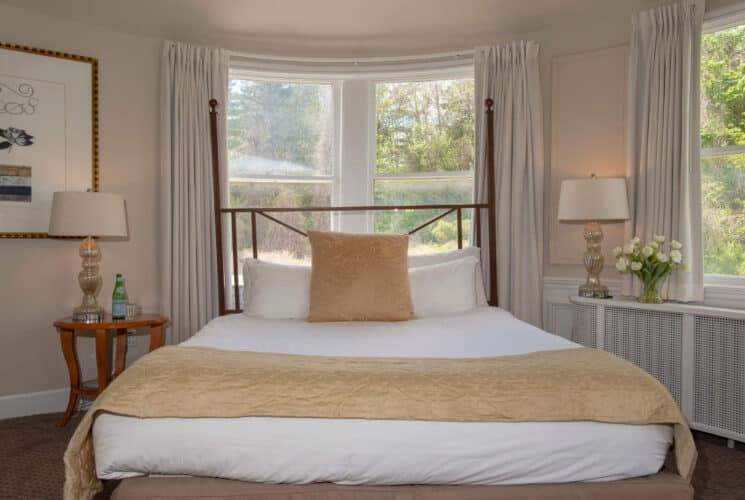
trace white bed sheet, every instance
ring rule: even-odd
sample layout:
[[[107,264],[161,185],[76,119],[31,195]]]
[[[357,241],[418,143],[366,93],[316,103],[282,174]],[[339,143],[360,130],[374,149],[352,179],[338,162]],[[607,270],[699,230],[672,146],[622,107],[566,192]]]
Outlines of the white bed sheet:
[[[254,417],[238,418],[142,419],[106,414],[97,417],[93,430],[97,473],[101,479],[118,479],[146,474],[182,474],[221,477],[246,481],[285,483],[333,482],[343,484],[515,484],[614,480],[656,473],[661,468],[672,439],[672,429],[665,425],[625,425],[590,422],[506,423],[470,423],[379,420]],[[468,313],[396,323],[312,323],[290,320],[259,320],[236,314],[215,319],[182,345],[213,347],[222,349],[316,355],[461,358],[505,355],[577,347],[573,343],[519,321],[501,309],[480,308]]]

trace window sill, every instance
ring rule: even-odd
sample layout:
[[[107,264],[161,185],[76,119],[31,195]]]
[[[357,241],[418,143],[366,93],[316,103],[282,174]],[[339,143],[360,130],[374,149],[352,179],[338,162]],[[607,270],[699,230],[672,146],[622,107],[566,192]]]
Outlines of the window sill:
[[[716,284],[708,282],[704,286],[705,301],[697,305],[732,309],[745,309],[745,286]],[[584,282],[585,278],[553,277],[546,276],[544,280],[544,301],[564,303],[569,295],[576,295],[577,287]],[[606,279],[602,282],[609,287],[612,295],[621,297],[622,281],[617,279]]]
[[[738,287],[745,288],[745,276],[738,276],[714,274],[704,274],[704,286],[723,286]]]
[[[741,285],[712,283],[707,283],[704,287],[704,304],[717,307],[740,309],[745,309],[745,284]]]

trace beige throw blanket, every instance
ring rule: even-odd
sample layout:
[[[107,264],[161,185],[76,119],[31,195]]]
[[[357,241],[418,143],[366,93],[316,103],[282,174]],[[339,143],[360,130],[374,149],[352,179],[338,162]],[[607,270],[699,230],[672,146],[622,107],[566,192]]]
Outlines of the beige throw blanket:
[[[64,457],[66,472],[64,499],[89,499],[102,487],[96,476],[91,429],[96,414],[101,411],[142,418],[175,417],[232,417],[255,416],[388,419],[478,422],[545,421],[592,421],[632,424],[674,424],[676,459],[679,473],[690,480],[697,456],[691,434],[676,404],[666,389],[655,379],[639,368],[607,352],[582,348],[489,358],[463,359],[363,358],[304,356],[264,353],[227,351],[205,348],[172,346],[162,348],[143,357],[116,379],[97,399],[73,435]]]

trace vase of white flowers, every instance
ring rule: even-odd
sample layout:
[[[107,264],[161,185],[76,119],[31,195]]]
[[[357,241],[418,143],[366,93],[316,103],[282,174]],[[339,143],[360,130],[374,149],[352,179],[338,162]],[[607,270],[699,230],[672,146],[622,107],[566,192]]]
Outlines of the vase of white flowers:
[[[659,288],[662,281],[671,273],[684,267],[682,252],[682,244],[675,240],[669,241],[669,248],[665,252],[666,238],[656,234],[652,240],[643,245],[639,237],[634,238],[622,247],[617,247],[613,250],[616,257],[616,269],[622,273],[630,273],[640,279],[643,284],[643,289],[638,300],[644,303],[662,303]]]

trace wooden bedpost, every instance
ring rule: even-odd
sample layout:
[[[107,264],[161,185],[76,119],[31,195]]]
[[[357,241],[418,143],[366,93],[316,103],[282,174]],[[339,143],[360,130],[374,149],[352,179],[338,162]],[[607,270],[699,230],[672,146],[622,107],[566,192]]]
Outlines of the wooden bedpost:
[[[497,280],[497,270],[496,205],[496,187],[494,145],[494,112],[493,107],[494,101],[490,98],[485,99],[487,128],[486,151],[486,170],[488,217],[489,271],[489,305],[496,307],[498,303]]]
[[[217,129],[217,113],[216,108],[218,104],[217,100],[213,98],[209,100],[210,112],[210,136],[212,160],[213,194],[213,202],[215,214],[215,232],[216,248],[217,274],[219,314],[224,315],[226,310],[225,303],[225,283],[223,257],[223,243],[221,210],[220,178],[219,157],[219,149]],[[240,306],[236,303],[236,308]]]

